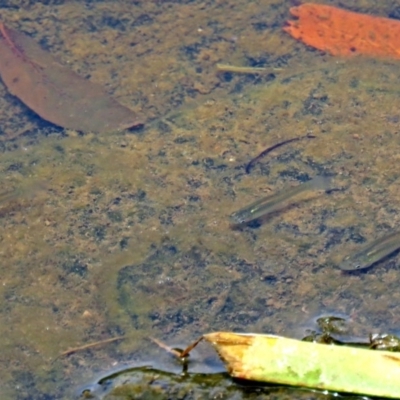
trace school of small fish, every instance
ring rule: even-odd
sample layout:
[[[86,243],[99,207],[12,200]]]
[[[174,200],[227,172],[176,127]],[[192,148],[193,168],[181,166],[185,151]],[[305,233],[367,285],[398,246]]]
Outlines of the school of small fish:
[[[231,214],[230,221],[233,226],[243,226],[257,220],[261,220],[274,213],[278,212],[299,201],[298,196],[307,192],[318,191],[325,191],[333,189],[332,182],[332,178],[327,176],[317,176],[309,181],[260,199]],[[400,231],[395,231],[383,236],[364,246],[353,254],[345,256],[339,266],[342,271],[355,271],[368,268],[376,264],[396,252],[400,247]]]
[[[283,29],[286,33],[310,46],[327,52],[333,55],[352,56],[359,54],[376,57],[398,59],[400,55],[400,43],[398,39],[400,32],[400,22],[396,20],[357,13],[322,4],[304,3],[296,7],[291,7],[290,12],[297,20],[288,21]],[[294,203],[300,194],[312,191],[331,189],[331,179],[319,176],[303,184],[261,199],[233,213],[230,218],[233,226],[242,226],[281,210]],[[391,255],[400,249],[400,231],[395,231],[378,238],[362,247],[354,253],[344,257],[338,268],[344,271],[354,271],[366,269],[376,264]]]

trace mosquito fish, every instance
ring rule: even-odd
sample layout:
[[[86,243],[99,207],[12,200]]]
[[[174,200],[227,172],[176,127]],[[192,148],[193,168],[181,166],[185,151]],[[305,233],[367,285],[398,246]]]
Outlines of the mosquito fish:
[[[0,193],[0,204],[2,204],[10,202],[16,199],[21,196],[22,192],[21,189],[17,188],[19,189],[11,189]]]
[[[234,213],[230,217],[232,223],[236,225],[246,224],[265,215],[275,212],[287,206],[287,205],[295,202],[294,197],[304,192],[318,190],[326,190],[330,189],[332,184],[331,177],[323,176],[318,176],[310,180],[297,186],[284,190],[280,192],[258,200]]]
[[[398,231],[380,238],[365,246],[362,249],[355,253],[345,257],[339,267],[341,270],[350,271],[359,270],[367,268],[390,255],[400,248],[400,232]]]
[[[0,192],[0,205],[11,202],[18,199],[35,195],[38,190],[45,189],[47,186],[42,182],[33,182],[35,183],[30,183],[25,186]]]

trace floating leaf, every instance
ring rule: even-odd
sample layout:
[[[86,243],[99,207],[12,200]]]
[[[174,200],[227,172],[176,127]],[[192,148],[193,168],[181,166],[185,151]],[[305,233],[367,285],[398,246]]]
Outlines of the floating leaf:
[[[88,132],[103,132],[116,131],[140,125],[141,123],[133,112],[120,104],[106,93],[102,87],[81,77],[69,69],[63,66],[49,53],[45,51],[31,38],[0,23],[0,74],[3,81],[11,93],[17,97],[40,116],[44,119],[62,127]]]
[[[272,335],[246,334],[227,332],[215,332],[202,336],[213,345],[224,362],[231,376],[242,379],[295,386],[305,387],[316,389],[384,397],[398,399],[400,394],[400,354],[386,351],[381,351],[357,348],[348,346],[335,346],[323,344],[306,342]]]
[[[356,54],[400,59],[400,21],[353,12],[322,4],[305,3],[299,6],[290,8],[290,13],[299,20],[294,21],[288,21],[284,30],[292,36],[310,46],[337,56],[348,56]]]

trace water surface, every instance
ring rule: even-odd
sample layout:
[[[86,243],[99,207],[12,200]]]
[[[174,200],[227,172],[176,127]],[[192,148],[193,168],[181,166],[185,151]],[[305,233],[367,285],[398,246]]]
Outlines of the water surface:
[[[335,59],[296,42],[280,29],[289,15],[290,1],[199,1],[130,2],[122,1],[94,1],[35,2],[19,8],[0,6],[3,21],[31,35],[75,71],[103,85],[121,103],[143,114],[149,122],[142,131],[97,136],[62,130],[38,119],[0,85],[1,151],[0,164],[2,193],[40,181],[47,184],[33,196],[20,196],[0,204],[1,229],[0,234],[0,355],[0,395],[2,399],[69,399],[96,376],[124,365],[148,363],[174,371],[173,363],[147,339],[150,335],[182,348],[203,333],[218,330],[262,332],[301,337],[317,315],[337,313],[354,321],[354,335],[397,330],[400,315],[398,258],[390,258],[371,271],[345,275],[334,263],[363,242],[370,241],[399,225],[399,121],[400,71],[396,62],[362,59]],[[345,189],[291,207],[260,226],[231,230],[228,216],[258,198],[323,174],[334,175]],[[287,145],[270,154],[247,175],[244,168],[251,159],[272,144],[310,132],[319,138]],[[395,2],[348,2],[352,10],[386,16],[396,11]],[[216,74],[216,63],[268,68],[271,72],[264,75]],[[127,340],[57,359],[66,349],[124,334]],[[196,351],[195,371],[217,371],[216,356],[204,346]]]

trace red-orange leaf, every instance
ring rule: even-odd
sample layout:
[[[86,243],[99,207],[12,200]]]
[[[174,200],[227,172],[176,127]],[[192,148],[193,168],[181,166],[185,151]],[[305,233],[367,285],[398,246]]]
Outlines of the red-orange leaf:
[[[386,57],[400,59],[400,21],[353,12],[330,6],[319,4],[306,3],[290,9],[291,14],[299,19],[295,21],[288,21],[287,26],[282,29],[295,38],[315,48],[328,52],[333,55],[344,56],[359,54],[370,56]]]
[[[63,66],[49,53],[45,51],[31,38],[0,23],[0,74],[3,81],[11,93],[16,96],[30,108],[44,119],[62,127],[88,132],[103,132],[116,131],[140,125],[141,123],[133,112],[120,104],[106,93],[102,87],[81,77],[69,69]]]

